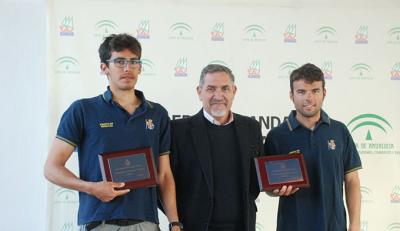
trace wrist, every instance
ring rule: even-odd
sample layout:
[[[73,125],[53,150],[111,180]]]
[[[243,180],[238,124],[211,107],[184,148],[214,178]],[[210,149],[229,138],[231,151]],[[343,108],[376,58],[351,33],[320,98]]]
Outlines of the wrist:
[[[358,223],[352,223],[349,225],[349,229],[347,230],[352,231],[359,231],[360,229],[360,224]]]
[[[169,223],[169,230],[171,231],[174,227],[178,227],[181,231],[183,230],[183,224],[181,222],[177,221],[173,221]]]
[[[94,183],[92,182],[84,182],[84,184],[82,186],[82,190],[79,191],[82,191],[90,195],[94,195]]]

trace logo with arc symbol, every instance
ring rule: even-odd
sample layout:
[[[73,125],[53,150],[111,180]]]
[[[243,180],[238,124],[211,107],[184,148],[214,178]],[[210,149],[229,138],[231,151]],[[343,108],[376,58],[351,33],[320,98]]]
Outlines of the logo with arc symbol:
[[[216,64],[221,65],[227,67],[228,67],[227,63],[221,60],[213,60],[208,63],[210,64]]]
[[[62,56],[56,60],[56,67],[57,71],[62,72],[69,73],[73,72],[77,72],[79,69],[79,64],[78,60],[70,56]]]
[[[360,187],[361,195],[361,200],[363,201],[367,201],[370,197],[371,199],[372,194],[373,194],[372,190],[367,187],[363,186]]]
[[[337,33],[335,29],[332,27],[328,26],[324,26],[322,27],[321,27],[316,31],[317,35],[325,39],[326,40],[331,39],[329,38],[335,37]]]
[[[366,113],[368,114],[362,114],[355,117],[347,124],[347,127],[349,127],[351,133],[352,133],[357,130],[364,127],[368,129],[365,139],[366,140],[371,140],[373,139],[372,134],[370,130],[372,128],[378,129],[382,131],[386,134],[388,128],[392,129],[392,127],[388,121],[384,118],[378,115],[374,114],[370,114]]]
[[[113,33],[118,27],[118,25],[114,22],[110,20],[101,20],[95,24],[95,27],[104,34],[107,35]]]
[[[372,69],[369,65],[362,63],[357,63],[351,67],[351,71],[357,75],[358,76],[362,77],[367,76],[367,75],[372,73]]]
[[[155,64],[150,60],[148,59],[141,59],[142,65],[142,69],[141,69],[143,74],[145,74],[153,71],[154,69]]]
[[[293,70],[297,69],[298,67],[299,69],[299,65],[297,63],[293,62],[289,62],[291,61],[287,62],[286,62],[280,65],[279,69],[282,74],[280,77],[289,77]]]
[[[400,42],[400,27],[394,27],[392,28],[387,32],[390,38],[393,40]]]
[[[169,29],[174,33],[178,33],[179,36],[182,36],[187,33],[192,31],[192,27],[188,24],[183,22],[179,22],[172,25],[171,25]]]
[[[397,223],[393,223],[387,226],[387,230],[390,231],[400,231],[400,223],[396,222]]]
[[[76,202],[77,200],[77,192],[69,189],[63,188],[58,188],[55,192],[55,196],[57,201],[60,202],[60,201],[65,202]]]
[[[244,30],[250,37],[254,38],[258,37],[266,32],[266,30],[261,26],[256,24],[252,24],[247,26],[244,28]]]

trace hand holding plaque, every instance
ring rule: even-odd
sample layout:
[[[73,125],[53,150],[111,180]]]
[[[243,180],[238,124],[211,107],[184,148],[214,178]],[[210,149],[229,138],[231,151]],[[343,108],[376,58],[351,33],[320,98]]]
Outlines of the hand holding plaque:
[[[157,183],[157,174],[155,166],[151,148],[147,146],[146,148],[142,148],[123,151],[116,152],[104,153],[99,155],[99,159],[102,176],[104,181],[121,182],[125,182],[125,186],[119,189],[129,189],[155,186]]]
[[[255,162],[257,173],[260,189],[262,191],[277,189],[285,185],[291,185],[295,187],[309,187],[309,182],[306,168],[303,155],[301,154],[285,154],[287,155],[282,155],[264,156],[255,158]]]

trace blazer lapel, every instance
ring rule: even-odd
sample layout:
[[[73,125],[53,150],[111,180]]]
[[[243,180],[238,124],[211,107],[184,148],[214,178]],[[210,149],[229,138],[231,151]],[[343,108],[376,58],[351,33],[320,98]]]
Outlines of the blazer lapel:
[[[240,153],[241,162],[242,166],[243,176],[244,189],[246,190],[246,194],[249,187],[249,182],[250,162],[249,164],[250,159],[249,152],[252,150],[249,150],[249,145],[250,147],[249,140],[249,128],[243,122],[243,120],[235,114],[234,115],[234,120],[236,132]]]
[[[191,136],[193,142],[195,154],[198,156],[199,160],[210,194],[213,195],[213,175],[211,155],[210,144],[208,137],[206,126],[202,110],[194,116],[192,121]]]
[[[248,202],[249,198],[248,196],[250,191],[249,181],[251,168],[250,167],[250,161],[252,161],[250,157],[250,152],[252,151],[250,145],[250,135],[249,126],[238,116],[234,114],[234,120],[237,138],[240,152],[241,164],[243,176],[243,189],[242,193],[244,201],[244,210],[246,215],[244,218],[245,226],[248,227],[249,221],[249,206]]]

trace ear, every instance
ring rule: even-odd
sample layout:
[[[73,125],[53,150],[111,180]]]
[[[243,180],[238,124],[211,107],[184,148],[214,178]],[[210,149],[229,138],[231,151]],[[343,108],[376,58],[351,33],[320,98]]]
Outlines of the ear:
[[[290,100],[293,102],[293,92],[291,90],[289,93]]]
[[[140,64],[139,69],[138,75],[139,74],[141,74],[142,68],[142,64]]]
[[[200,98],[201,92],[201,86],[197,86],[196,89],[198,96],[201,102],[201,96]]]
[[[235,95],[237,90],[237,86],[235,85],[233,85],[233,90],[232,88],[233,92],[234,97]]]
[[[323,92],[323,99],[325,99],[326,95],[326,89],[324,87]]]
[[[100,66],[100,68],[103,74],[104,73],[106,75],[110,74],[109,73],[109,68],[108,67],[105,63],[101,63]]]

